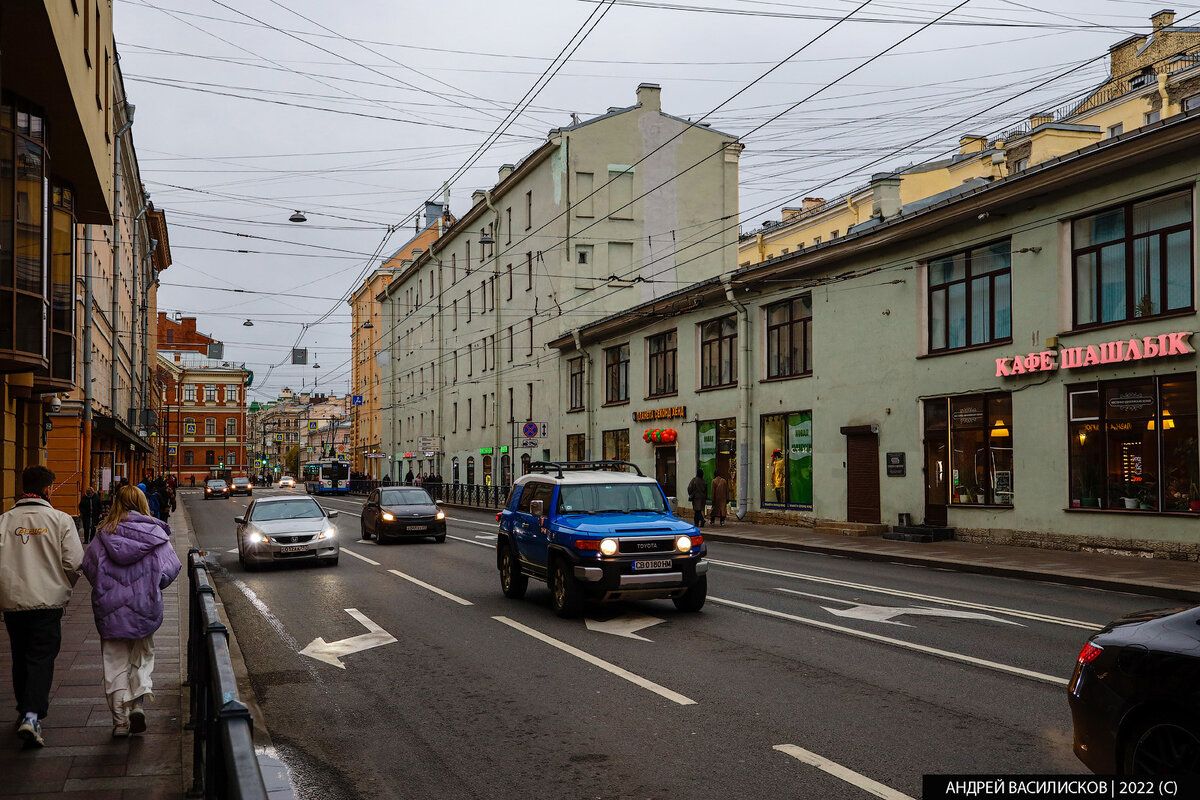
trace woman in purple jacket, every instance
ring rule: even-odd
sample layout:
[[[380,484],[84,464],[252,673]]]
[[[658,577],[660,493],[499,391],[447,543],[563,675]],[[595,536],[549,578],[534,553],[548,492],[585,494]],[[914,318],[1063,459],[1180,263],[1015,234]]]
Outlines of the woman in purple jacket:
[[[101,638],[105,691],[113,719],[113,736],[118,737],[145,732],[146,726],[143,698],[151,697],[154,658],[153,634],[161,625],[163,618],[163,590],[173,582],[181,571],[181,564],[170,541],[170,529],[166,523],[151,516],[145,495],[135,486],[124,486],[116,492],[110,509],[95,538],[90,542],[83,559],[82,570],[92,585],[92,603],[96,626]]]

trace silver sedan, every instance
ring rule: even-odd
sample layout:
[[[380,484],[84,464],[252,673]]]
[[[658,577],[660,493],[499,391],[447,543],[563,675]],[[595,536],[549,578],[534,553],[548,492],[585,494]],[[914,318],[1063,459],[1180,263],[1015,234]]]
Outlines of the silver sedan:
[[[328,565],[337,565],[340,553],[336,527],[333,521],[339,515],[335,509],[327,511],[310,497],[281,496],[257,498],[249,506],[245,515],[236,517],[239,561],[246,570],[255,570],[259,565],[292,562],[315,562]]]

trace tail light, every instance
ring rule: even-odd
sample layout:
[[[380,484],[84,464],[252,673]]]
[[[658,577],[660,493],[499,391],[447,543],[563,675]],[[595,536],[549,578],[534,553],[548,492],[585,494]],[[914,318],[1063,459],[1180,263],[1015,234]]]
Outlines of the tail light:
[[[500,521],[502,516],[502,512],[497,512],[495,518],[498,523]]]
[[[1103,648],[1090,641],[1085,643],[1078,656],[1078,665],[1085,666],[1095,661],[1103,653]]]

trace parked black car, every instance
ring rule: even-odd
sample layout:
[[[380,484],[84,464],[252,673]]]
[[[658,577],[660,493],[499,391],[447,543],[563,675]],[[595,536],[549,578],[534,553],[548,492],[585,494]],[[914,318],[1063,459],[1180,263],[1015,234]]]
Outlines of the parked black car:
[[[398,486],[378,488],[372,491],[362,509],[361,530],[363,539],[374,538],[379,545],[394,538],[432,537],[438,542],[444,542],[446,537],[446,516],[426,491],[419,487]]]
[[[1133,614],[1111,623],[1083,645],[1067,692],[1073,720],[1075,754],[1092,771],[1103,774],[1156,775],[1200,774],[1200,606],[1188,609],[1166,609]]]

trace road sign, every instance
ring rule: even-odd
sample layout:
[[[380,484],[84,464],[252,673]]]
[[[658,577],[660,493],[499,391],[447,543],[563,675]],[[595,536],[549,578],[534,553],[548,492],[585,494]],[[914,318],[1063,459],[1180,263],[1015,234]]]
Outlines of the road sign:
[[[319,421],[308,421],[308,431],[317,431],[319,426]]]
[[[284,442],[284,433],[277,433],[273,435],[276,442]]]
[[[339,658],[391,643],[395,643],[398,640],[355,608],[344,609],[349,614],[367,629],[368,633],[330,642],[326,642],[322,637],[317,637],[298,653],[340,668],[345,669],[345,665]]]
[[[353,395],[351,405],[354,406],[360,406],[364,405],[364,399],[362,395]]]
[[[418,436],[417,451],[425,452],[442,453],[442,442],[440,436]]]
[[[168,445],[167,450],[167,455],[177,455],[177,445]]]
[[[542,443],[537,439],[524,439],[515,444],[518,449],[537,449]]]
[[[185,434],[192,435],[196,433],[196,422],[190,422],[185,424]]]
[[[539,434],[539,424],[535,422],[527,422],[522,425],[522,435],[526,438],[536,438]]]

